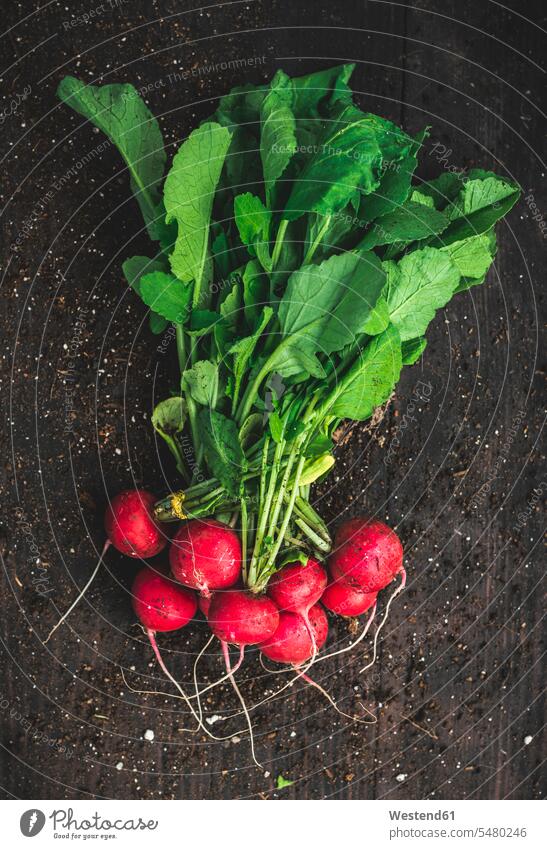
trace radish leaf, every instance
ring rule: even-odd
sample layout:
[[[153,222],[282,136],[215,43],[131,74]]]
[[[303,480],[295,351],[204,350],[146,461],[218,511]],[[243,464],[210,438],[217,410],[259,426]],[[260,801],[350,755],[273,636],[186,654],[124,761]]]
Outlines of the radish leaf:
[[[214,195],[231,138],[228,130],[213,122],[208,122],[195,129],[178,150],[166,179],[164,189],[164,199],[167,223],[175,221],[179,230],[170,260],[172,271],[183,283],[194,282],[193,305],[199,304],[202,291],[210,284],[212,276],[212,265],[209,253],[209,229]]]
[[[191,288],[180,281],[172,275],[161,271],[154,271],[144,275],[140,279],[139,287],[142,300],[155,312],[169,321],[180,324],[184,322],[188,314],[191,296]]]

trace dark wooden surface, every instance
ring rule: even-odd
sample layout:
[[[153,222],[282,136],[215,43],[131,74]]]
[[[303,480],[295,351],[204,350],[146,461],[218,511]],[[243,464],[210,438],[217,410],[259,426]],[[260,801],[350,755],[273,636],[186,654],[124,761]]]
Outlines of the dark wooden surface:
[[[6,798],[537,798],[542,794],[541,537],[540,491],[547,481],[541,462],[541,363],[542,230],[529,201],[522,201],[499,230],[500,249],[487,285],[457,298],[436,318],[422,363],[406,371],[385,419],[373,429],[356,428],[340,452],[333,484],[317,493],[322,511],[335,524],[342,511],[374,510],[398,528],[406,547],[409,588],[393,607],[373,674],[359,675],[371,645],[316,667],[316,676],[346,712],[360,711],[360,702],[377,715],[376,725],[353,724],[333,711],[318,692],[297,687],[253,713],[258,754],[265,770],[253,766],[246,736],[219,743],[181,730],[189,721],[176,699],[130,693],[119,670],[135,688],[168,690],[131,615],[127,591],[135,567],[114,553],[85,603],[45,646],[41,641],[87,579],[103,541],[102,515],[106,498],[134,481],[163,490],[175,477],[152,440],[149,422],[151,405],[172,380],[173,351],[158,353],[139,306],[120,278],[122,258],[149,249],[117,155],[111,148],[82,166],[77,164],[103,140],[54,99],[61,75],[158,85],[147,97],[169,143],[177,144],[232,85],[269,78],[279,66],[293,74],[344,61],[358,62],[354,80],[360,104],[417,130],[427,123],[434,127],[419,173],[425,178],[453,166],[493,168],[518,180],[544,214],[541,101],[544,42],[538,3],[419,0],[414,3],[302,0],[226,3],[190,12],[193,2],[133,2],[115,4],[71,2],[5,4],[3,14],[2,88],[8,110],[2,123],[2,411],[3,415],[2,528],[2,795]],[[188,683],[193,655],[206,639],[203,624],[161,640],[169,664]],[[286,678],[266,675],[251,651],[240,679],[249,704],[256,703]],[[206,707],[210,715],[238,708],[229,689],[220,688]],[[37,555],[48,574],[48,599],[35,592]],[[221,674],[216,654],[207,654],[200,671],[201,681]],[[412,413],[412,399],[420,380],[431,386],[430,398]],[[332,621],[331,640],[342,647],[349,638],[346,623]],[[72,16],[100,9],[88,24],[67,27],[69,4]],[[219,735],[242,727],[237,719],[210,726]],[[274,787],[279,774],[295,783],[279,792]],[[486,482],[489,492],[473,506],[474,496]],[[196,69],[186,82],[168,76]],[[74,433],[64,433],[67,406]],[[35,209],[36,221],[27,235],[25,224]],[[154,731],[154,742],[142,739],[146,728]]]

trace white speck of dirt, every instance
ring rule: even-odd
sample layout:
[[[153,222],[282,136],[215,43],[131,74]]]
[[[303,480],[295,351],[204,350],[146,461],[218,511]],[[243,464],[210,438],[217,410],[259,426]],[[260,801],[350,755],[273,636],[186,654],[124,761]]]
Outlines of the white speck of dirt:
[[[532,735],[528,735],[524,737],[524,745],[528,745],[532,742],[533,738],[533,736]]]
[[[155,734],[153,730],[149,729],[147,729],[144,733],[144,739],[147,741],[151,742],[155,739]]]
[[[407,778],[409,776],[405,773],[401,773],[396,776],[396,781],[400,783],[404,782]]]
[[[223,720],[223,717],[215,714],[210,717],[206,717],[206,721],[209,725],[213,725],[217,722]]]

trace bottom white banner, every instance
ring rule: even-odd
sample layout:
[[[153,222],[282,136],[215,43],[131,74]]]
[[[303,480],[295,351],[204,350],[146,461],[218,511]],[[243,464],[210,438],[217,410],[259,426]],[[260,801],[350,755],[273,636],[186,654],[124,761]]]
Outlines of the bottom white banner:
[[[282,845],[290,849],[300,842],[315,849],[340,846],[346,841],[348,846],[396,847],[414,846],[426,849],[449,846],[506,847],[538,847],[547,845],[544,824],[545,810],[541,801],[441,801],[434,802],[338,801],[278,801],[275,806],[251,801],[64,801],[46,800],[26,802],[8,801],[0,803],[3,843],[7,848],[29,843],[30,839],[36,838],[35,848],[79,843],[83,844],[108,842],[114,846],[177,846],[198,840],[208,846],[217,842],[224,849],[279,849]]]

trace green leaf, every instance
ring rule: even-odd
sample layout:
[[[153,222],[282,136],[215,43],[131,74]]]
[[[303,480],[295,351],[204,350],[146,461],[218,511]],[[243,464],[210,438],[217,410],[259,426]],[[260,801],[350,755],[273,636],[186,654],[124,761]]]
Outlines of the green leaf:
[[[122,270],[128,283],[140,297],[141,296],[140,287],[140,280],[143,275],[155,271],[166,271],[166,263],[160,259],[154,259],[144,256],[136,255],[125,260],[122,264]]]
[[[290,780],[285,779],[282,775],[278,775],[276,781],[276,788],[278,789],[282,789],[285,787],[290,786],[295,783],[294,782]],[[308,558],[307,557],[305,562],[307,562]]]
[[[188,314],[191,295],[191,288],[178,280],[173,275],[160,271],[154,271],[142,276],[140,280],[140,294],[142,299],[151,309],[168,321],[180,324],[184,322]]]
[[[234,274],[231,279],[237,280],[232,287],[227,289],[219,306],[220,313],[224,320],[224,324],[234,331],[236,330],[241,316],[242,292],[241,279],[239,275]]]
[[[455,291],[455,295],[456,294],[466,291],[471,288],[484,283],[486,277],[486,273],[482,278],[470,278],[462,277],[458,286]]]
[[[511,197],[514,203],[520,193],[520,188],[516,183],[503,179],[492,173],[483,171],[471,171],[464,185],[449,211],[449,217],[453,220],[470,215],[479,211],[493,207]]]
[[[370,113],[363,113],[369,124],[376,134],[382,155],[383,163],[387,162],[392,163],[398,162],[405,158],[410,152],[416,152],[424,136],[427,132],[427,128],[419,135],[416,141],[402,129],[389,120],[377,115]]]
[[[271,207],[273,203],[273,191],[277,180],[284,172],[296,149],[295,118],[292,110],[293,98],[293,87],[290,79],[283,71],[278,70],[270,84],[270,89],[264,99],[261,109],[261,133],[260,148],[267,202]]]
[[[371,228],[359,245],[360,250],[367,250],[382,245],[390,244],[400,241],[408,243],[420,239],[426,238],[441,232],[448,226],[449,220],[446,215],[422,204],[408,201],[398,208],[376,219]]]
[[[176,434],[182,433],[187,417],[187,410],[185,402],[183,398],[179,396],[174,396],[161,401],[155,408],[151,418],[152,424],[156,432],[160,434],[165,441],[176,460],[178,469],[182,474],[183,470],[183,462],[181,452],[175,438]]]
[[[194,336],[202,336],[211,333],[217,325],[223,321],[222,316],[216,312],[208,310],[192,310],[190,317],[190,325],[187,332]]]
[[[516,184],[488,172],[480,171],[472,171],[457,196],[446,210],[451,220],[449,227],[438,237],[434,237],[430,243],[436,246],[446,246],[490,231],[496,222],[507,214],[520,197],[520,187]]]
[[[467,178],[465,172],[457,172],[447,171],[442,173],[436,178],[430,181],[421,184],[419,190],[421,194],[431,198],[436,209],[441,210],[450,209],[451,202],[455,200],[462,188]]]
[[[308,458],[315,458],[325,453],[330,453],[332,449],[332,440],[329,434],[318,432],[313,438],[307,446],[305,452],[305,456]]]
[[[357,188],[367,194],[379,185],[382,156],[376,132],[367,116],[351,104],[341,104],[337,116],[328,126],[317,147],[317,152],[310,157],[302,173],[294,184],[283,215],[286,220],[295,220],[305,213],[315,212],[327,215],[335,213],[344,208]]]
[[[247,418],[239,430],[239,440],[243,450],[251,446],[254,442],[258,442],[263,435],[264,431],[263,422],[263,415],[259,413],[252,413]]]
[[[309,559],[309,555],[305,553],[298,548],[294,547],[288,547],[281,551],[276,560],[276,571],[278,571],[286,565],[289,564],[299,563],[303,565],[307,565]],[[288,782],[290,785],[292,782]]]
[[[238,430],[234,421],[217,412],[206,409],[202,409],[198,415],[198,419],[202,436],[206,462],[211,472],[232,496],[238,497],[241,477],[246,470],[246,461],[240,444]]]
[[[382,263],[388,277],[384,296],[388,303],[391,320],[397,327],[403,341],[423,335],[436,310],[444,306],[450,299],[459,283],[460,275],[457,267],[447,254],[433,248],[426,248],[408,253],[397,263],[390,261]]]
[[[209,230],[214,196],[231,138],[229,130],[213,122],[208,122],[195,129],[178,150],[166,179],[164,189],[164,199],[168,222],[176,221],[178,229],[176,241],[170,261],[173,272],[183,283],[194,282],[193,305],[197,305],[202,291],[209,285],[212,273],[212,265],[209,254]]]
[[[284,378],[291,378],[293,383],[298,383],[307,380],[311,377],[321,379],[325,377],[325,370],[315,354],[309,353],[302,349],[299,345],[298,336],[294,339],[290,340],[290,344],[279,349],[274,358],[272,368]]]
[[[394,211],[407,200],[410,193],[412,177],[417,165],[417,158],[419,150],[427,134],[427,127],[414,139],[408,153],[403,156],[392,161],[387,159],[382,162],[382,170],[379,186],[372,194],[363,196],[359,207],[358,218],[365,222],[370,222],[383,215]]]
[[[334,256],[318,265],[305,266],[290,276],[285,293],[279,307],[279,319],[285,339],[292,337],[291,347],[297,346],[304,354],[331,353],[351,344],[362,331],[377,302],[385,282],[384,272],[378,259],[374,254],[348,253]]]
[[[299,481],[299,486],[308,486],[312,484],[320,478],[327,474],[335,463],[335,458],[331,453],[326,453],[305,464],[302,474]]]
[[[266,271],[271,271],[271,259],[269,251],[269,233],[271,217],[271,212],[265,208],[260,198],[249,193],[235,197],[234,206],[234,211],[236,222],[242,242],[248,246],[249,254],[257,256]]]
[[[226,184],[233,194],[240,192],[242,187],[253,188],[258,192],[262,179],[262,170],[259,152],[259,142],[256,134],[254,134],[248,126],[235,125],[229,152],[226,161]]]
[[[234,200],[234,216],[241,240],[246,246],[252,246],[257,239],[263,240],[268,238],[271,216],[271,212],[265,207],[260,198],[249,192],[238,195]]]
[[[463,277],[484,279],[486,273],[492,263],[496,248],[495,241],[495,235],[492,231],[455,242],[440,249],[449,255]]]
[[[183,398],[179,396],[174,396],[160,402],[154,409],[151,419],[154,429],[163,436],[168,435],[172,435],[182,432],[187,418],[187,409]]]
[[[260,337],[268,324],[273,314],[272,308],[268,306],[264,307],[261,320],[255,331],[251,336],[240,339],[231,347],[228,353],[233,355],[233,369],[235,377],[235,381],[233,399],[233,409],[235,409],[239,399],[239,395],[241,384],[249,363]]]
[[[345,98],[351,98],[352,93],[347,84],[356,65],[347,64],[326,69],[291,79],[294,90],[294,111],[299,117],[298,125],[305,118],[317,118],[323,114],[326,104]],[[241,124],[252,124],[259,121],[261,106],[268,90],[268,85],[256,86],[248,84],[231,89],[229,94],[222,97],[216,115],[217,120],[224,126],[231,126]]]
[[[430,208],[434,209],[435,205],[432,197],[422,193],[418,190],[414,189],[410,196],[410,200],[414,203],[419,203]]]
[[[160,315],[154,312],[149,312],[149,326],[152,333],[156,335],[159,335],[164,332],[169,325],[168,321]]]
[[[420,358],[427,345],[427,341],[425,337],[419,337],[419,338],[407,340],[402,345],[402,361],[403,365],[412,365]]]
[[[282,421],[276,410],[268,414],[268,424],[271,435],[274,441],[279,444],[283,436],[284,426]]]
[[[137,199],[151,238],[160,239],[166,235],[163,220],[163,206],[161,202],[160,185],[164,172],[166,157],[162,135],[158,123],[134,87],[129,84],[111,84],[98,87],[85,83],[68,75],[60,82],[57,92],[59,98],[106,134],[122,155],[130,173],[132,190]]]
[[[212,252],[214,264],[217,274],[222,278],[228,277],[230,270],[230,247],[227,236],[223,228],[218,223],[215,228],[216,232],[212,242]]]
[[[373,338],[352,368],[347,380],[341,382],[339,391],[335,401],[329,412],[340,418],[349,418],[362,421],[370,417],[376,408],[388,399],[399,377],[402,364],[400,335],[394,325],[390,325],[386,331]]]
[[[244,313],[246,322],[249,327],[254,329],[260,320],[264,306],[269,299],[269,280],[259,263],[255,260],[251,260],[246,265],[242,275],[243,283],[243,291]]]
[[[379,297],[371,314],[368,318],[363,327],[363,332],[368,335],[371,336],[377,335],[382,332],[388,327],[390,320],[389,310],[387,302],[384,297]]]
[[[327,102],[335,102],[342,99],[352,99],[352,92],[348,85],[349,80],[355,68],[355,64],[348,64],[332,67],[299,77],[293,78],[292,82],[294,91],[294,113],[299,117],[298,125],[302,118],[318,118],[325,114],[325,106]]]
[[[181,385],[184,391],[189,392],[194,401],[204,406],[210,406],[214,408],[217,398],[219,382],[219,370],[218,365],[208,360],[199,360],[191,368],[184,371],[181,381]]]

